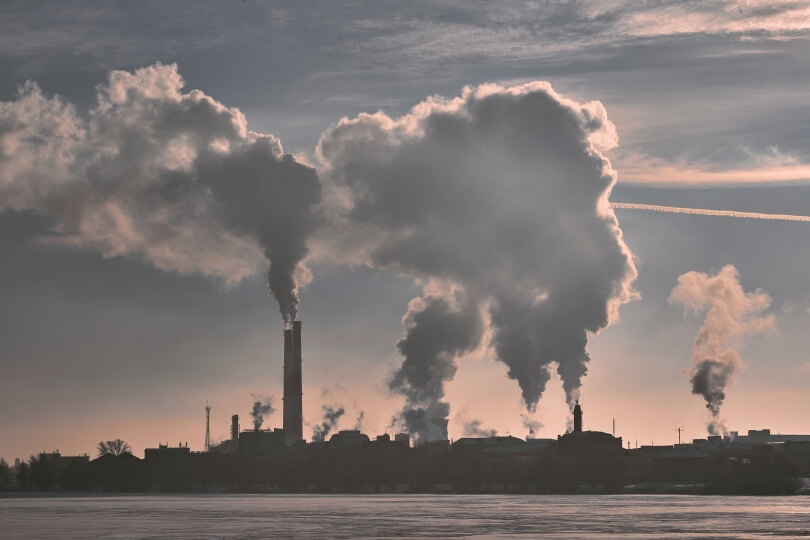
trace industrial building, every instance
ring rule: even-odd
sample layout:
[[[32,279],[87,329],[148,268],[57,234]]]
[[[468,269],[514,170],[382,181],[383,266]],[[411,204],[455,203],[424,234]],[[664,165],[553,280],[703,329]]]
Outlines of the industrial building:
[[[561,455],[581,455],[595,451],[610,452],[622,451],[622,438],[614,436],[610,434],[598,431],[583,431],[583,410],[577,399],[573,412],[573,431],[559,436],[557,442],[558,450]]]

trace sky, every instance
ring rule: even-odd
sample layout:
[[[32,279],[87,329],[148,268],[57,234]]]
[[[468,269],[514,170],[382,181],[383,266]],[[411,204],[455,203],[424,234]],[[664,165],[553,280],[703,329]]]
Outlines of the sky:
[[[264,427],[281,426],[283,318],[303,320],[304,434],[309,438],[327,406],[345,408],[338,429],[360,428],[370,435],[409,429],[431,439],[430,417],[447,417],[449,438],[485,433],[555,437],[569,428],[571,402],[580,399],[586,429],[613,431],[632,444],[667,444],[716,432],[767,428],[780,433],[809,433],[810,379],[810,223],[612,207],[606,202],[805,216],[810,210],[810,2],[635,2],[243,2],[4,2],[0,8],[0,418],[0,456],[8,461],[43,451],[93,454],[98,441],[122,437],[138,455],[158,442],[203,447],[205,404],[210,402],[212,439],[227,438],[232,413],[247,427],[253,401],[272,396],[276,410],[266,417]]]

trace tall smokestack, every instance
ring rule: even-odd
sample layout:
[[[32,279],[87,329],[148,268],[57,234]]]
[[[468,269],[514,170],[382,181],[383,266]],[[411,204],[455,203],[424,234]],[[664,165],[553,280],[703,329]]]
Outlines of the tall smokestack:
[[[303,439],[302,398],[302,367],[301,344],[301,321],[292,321],[292,328],[284,329],[284,386],[283,409],[283,426],[286,444],[290,444]]]
[[[239,433],[239,416],[235,414],[232,416],[231,437],[232,441],[238,441]]]
[[[573,412],[574,420],[574,427],[573,431],[576,433],[578,432],[582,432],[582,409],[577,399]]]

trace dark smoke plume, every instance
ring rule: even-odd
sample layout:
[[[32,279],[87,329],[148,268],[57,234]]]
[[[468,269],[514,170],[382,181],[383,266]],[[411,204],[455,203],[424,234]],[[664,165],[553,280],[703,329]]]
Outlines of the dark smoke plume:
[[[273,401],[273,397],[266,398],[259,396],[254,403],[250,414],[253,419],[254,430],[260,430],[264,421],[264,417],[273,413],[274,412]]]
[[[335,428],[340,418],[344,415],[345,411],[342,406],[322,406],[323,412],[323,421],[320,425],[316,425],[313,432],[312,441],[315,442],[320,442],[325,441],[330,432]]]
[[[706,426],[710,435],[727,434],[720,412],[725,396],[725,390],[742,364],[739,352],[744,337],[762,331],[775,329],[773,315],[761,315],[771,305],[771,299],[768,294],[759,289],[751,293],[745,293],[739,281],[736,267],[727,264],[714,276],[692,271],[681,275],[669,298],[670,303],[680,304],[697,314],[706,312],[705,318],[692,347],[693,366],[689,373],[693,393],[703,396],[712,418]]]
[[[344,119],[322,135],[318,148],[325,185],[346,197],[329,199],[330,208],[341,225],[320,236],[316,252],[355,263],[400,270],[425,281],[436,280],[459,288],[480,308],[489,310],[491,344],[510,377],[518,382],[528,411],[534,410],[547,384],[550,366],[556,364],[570,404],[574,403],[590,360],[587,350],[588,339],[617,319],[619,306],[637,296],[632,287],[637,271],[608,198],[617,178],[603,152],[619,144],[615,130],[600,102],[578,103],[556,94],[547,83],[535,82],[508,88],[495,85],[467,87],[457,99],[429,98],[402,117],[392,118],[381,112]],[[445,416],[441,383],[452,378],[455,367],[452,357],[474,349],[480,323],[477,317],[464,318],[467,328],[454,330],[469,339],[444,344],[441,337],[414,356],[408,355],[392,388],[405,394],[408,402],[403,417],[420,434],[433,428],[426,419]],[[418,310],[411,309],[406,317],[415,318]],[[477,310],[465,305],[464,313]]]
[[[443,402],[445,382],[452,380],[456,371],[456,357],[476,348],[480,343],[483,329],[477,305],[465,294],[457,289],[449,298],[429,295],[412,300],[408,312],[403,318],[405,334],[396,345],[404,357],[403,364],[390,381],[388,388],[405,396],[406,402],[400,416],[401,422],[418,443],[434,440],[447,440],[447,420],[449,413],[449,404]]]
[[[365,415],[364,411],[360,411],[356,419],[356,421],[354,427],[355,430],[361,431],[363,426],[363,423]]]

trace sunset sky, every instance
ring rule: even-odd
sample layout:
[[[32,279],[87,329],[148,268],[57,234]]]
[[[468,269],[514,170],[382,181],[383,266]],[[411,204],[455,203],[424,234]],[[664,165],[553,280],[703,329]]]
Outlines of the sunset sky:
[[[738,298],[758,305],[731,309],[727,344],[741,359],[726,387],[720,415],[729,431],[768,428],[777,433],[810,433],[810,222],[615,209],[619,230],[593,204],[616,174],[611,202],[810,216],[810,2],[717,1],[713,2],[260,2],[235,2],[3,2],[0,10],[0,456],[9,461],[43,451],[92,454],[99,440],[124,438],[138,455],[161,442],[203,449],[205,404],[210,401],[212,439],[226,438],[232,413],[247,427],[256,396],[273,397],[276,409],[264,427],[281,426],[283,316],[267,288],[267,253],[292,260],[303,322],[304,436],[321,420],[323,406],[344,406],[341,429],[360,428],[371,436],[401,429],[393,424],[414,387],[392,383],[404,359],[397,345],[408,325],[442,298],[473,317],[468,333],[446,343],[458,367],[442,384],[452,439],[470,434],[470,425],[524,438],[535,421],[535,437],[555,437],[566,430],[570,408],[556,367],[532,415],[516,376],[526,359],[504,360],[495,338],[514,334],[524,300],[548,305],[532,335],[557,340],[571,298],[601,301],[589,329],[587,374],[580,379],[585,429],[612,431],[633,444],[663,444],[705,436],[710,416],[703,398],[691,392],[692,347],[707,311],[687,309],[695,297],[673,291],[687,272],[739,278]],[[239,174],[257,170],[293,179],[294,191],[266,189]],[[280,223],[301,237],[274,252]],[[523,226],[506,239],[493,233],[505,220]],[[297,248],[307,251],[296,267]]]

